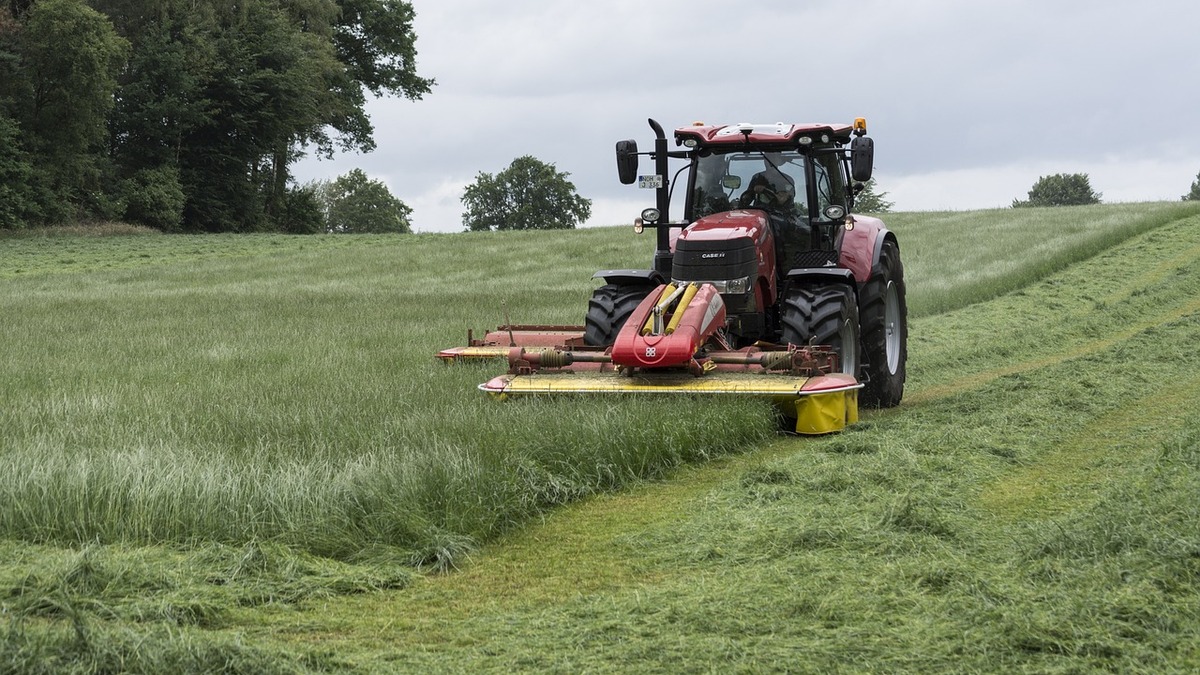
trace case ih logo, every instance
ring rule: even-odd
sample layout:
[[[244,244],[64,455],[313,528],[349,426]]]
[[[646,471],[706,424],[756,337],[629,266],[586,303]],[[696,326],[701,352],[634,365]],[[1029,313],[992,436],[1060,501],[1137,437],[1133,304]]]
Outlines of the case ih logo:
[[[704,259],[722,258],[726,256],[726,253],[722,252],[715,252],[713,253],[705,253],[701,254],[701,258]]]

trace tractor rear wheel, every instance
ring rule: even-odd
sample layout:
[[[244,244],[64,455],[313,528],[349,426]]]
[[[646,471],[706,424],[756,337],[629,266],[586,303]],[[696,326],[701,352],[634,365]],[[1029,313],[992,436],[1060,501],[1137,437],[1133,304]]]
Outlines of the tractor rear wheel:
[[[607,284],[595,290],[590,300],[585,322],[584,342],[589,346],[608,347],[614,343],[618,334],[632,313],[656,286],[642,284]]]
[[[866,379],[860,396],[864,405],[882,408],[897,406],[902,399],[906,375],[907,339],[907,312],[903,271],[898,247],[894,241],[888,239],[883,245],[879,261],[872,270],[870,279],[861,287],[859,312],[862,323],[862,346]]]
[[[838,356],[841,372],[858,377],[860,362],[860,341],[858,307],[851,289],[843,284],[820,284],[792,289],[785,300],[782,311],[783,341],[798,346],[821,345],[831,346]]]

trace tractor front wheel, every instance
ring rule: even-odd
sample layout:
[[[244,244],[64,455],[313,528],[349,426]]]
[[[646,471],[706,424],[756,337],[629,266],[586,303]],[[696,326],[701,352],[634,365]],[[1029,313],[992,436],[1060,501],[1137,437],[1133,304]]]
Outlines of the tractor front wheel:
[[[799,346],[820,345],[830,346],[837,353],[841,372],[858,377],[860,362],[860,344],[858,307],[852,290],[843,284],[819,284],[793,289],[785,299],[781,318],[783,326],[782,338],[787,343]]]
[[[902,399],[906,375],[907,339],[907,312],[903,271],[898,247],[894,241],[888,239],[883,245],[879,261],[872,270],[871,277],[861,288],[859,310],[862,323],[862,348],[866,363],[864,369],[866,380],[861,395],[862,402],[868,406],[884,408],[897,406]]]
[[[609,347],[614,343],[618,334],[632,313],[656,286],[642,284],[607,284],[595,290],[590,300],[585,322],[584,340],[586,345],[598,347]]]

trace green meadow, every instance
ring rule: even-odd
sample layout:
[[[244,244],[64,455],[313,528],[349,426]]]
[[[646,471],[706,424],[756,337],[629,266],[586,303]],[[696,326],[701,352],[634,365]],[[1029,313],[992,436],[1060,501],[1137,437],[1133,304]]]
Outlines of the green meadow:
[[[816,440],[778,435],[770,407],[753,401],[565,398],[494,402],[474,389],[502,364],[442,365],[432,354],[502,322],[580,323],[597,269],[647,265],[654,242],[623,227],[571,231],[382,236],[164,235],[125,230],[0,235],[0,672],[615,671],[1082,671],[1185,672],[1199,668],[1200,491],[1200,210],[1187,202],[897,215],[885,219],[900,238],[910,305],[909,388],[899,409],[868,412],[852,431]]]

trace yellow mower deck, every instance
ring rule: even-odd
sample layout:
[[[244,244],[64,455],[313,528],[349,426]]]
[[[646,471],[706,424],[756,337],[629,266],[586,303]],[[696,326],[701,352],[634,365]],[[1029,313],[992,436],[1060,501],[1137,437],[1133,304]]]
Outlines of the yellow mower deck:
[[[680,372],[640,372],[629,376],[612,373],[537,372],[530,374],[499,376],[479,386],[480,390],[497,397],[556,394],[686,394],[754,396],[771,400],[786,418],[795,420],[795,433],[810,435],[832,433],[858,421],[857,393],[862,386],[853,377],[837,374],[814,377],[718,372],[712,372],[700,377]]]

